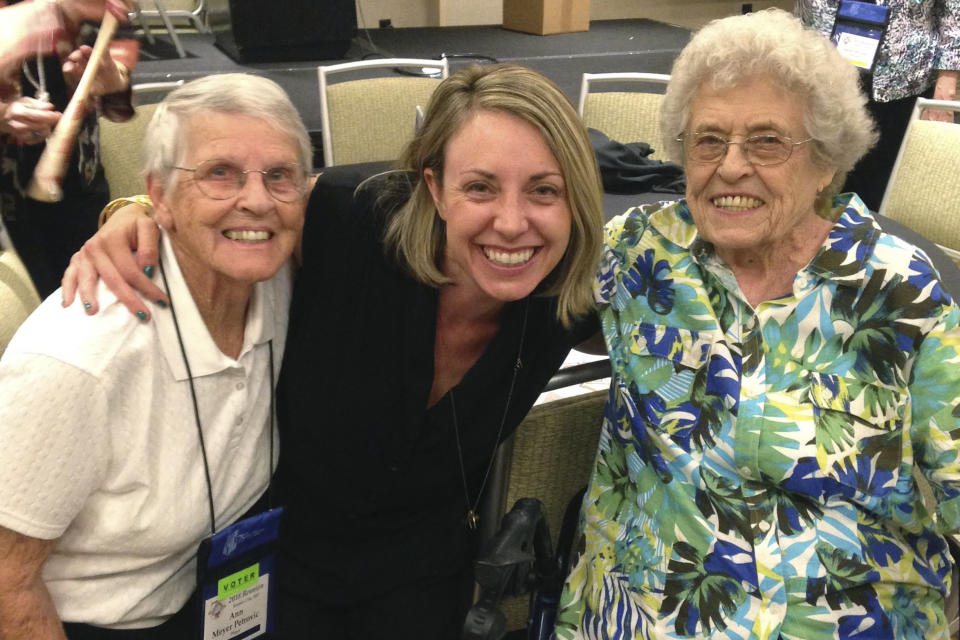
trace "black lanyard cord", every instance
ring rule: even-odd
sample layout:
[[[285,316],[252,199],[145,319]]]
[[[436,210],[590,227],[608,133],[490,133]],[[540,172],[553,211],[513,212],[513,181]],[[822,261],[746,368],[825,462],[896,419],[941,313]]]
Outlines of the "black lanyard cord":
[[[274,486],[273,482],[274,468],[274,440],[275,392],[274,355],[272,338],[268,342],[270,367],[269,365],[270,391],[270,405],[269,409],[270,415],[269,456],[268,498],[268,507],[273,509],[274,501]]]
[[[169,306],[180,350],[187,373],[190,391],[193,405],[195,422],[203,461],[207,492],[210,521],[211,535],[216,534],[216,523],[211,476],[199,411],[198,401],[193,378],[186,352],[172,296],[165,272],[162,257],[158,254],[158,265],[168,294]],[[273,505],[273,470],[274,448],[273,436],[274,428],[274,357],[272,339],[268,340],[269,358],[270,396],[269,410],[270,414],[269,451],[269,474],[268,481],[269,503]]]

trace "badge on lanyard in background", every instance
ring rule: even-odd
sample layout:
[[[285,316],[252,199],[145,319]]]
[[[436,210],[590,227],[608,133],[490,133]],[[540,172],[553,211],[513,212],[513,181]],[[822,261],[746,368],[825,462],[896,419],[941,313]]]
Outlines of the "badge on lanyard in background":
[[[831,39],[843,57],[855,65],[865,70],[872,71],[875,63],[877,54],[889,21],[889,7],[873,3],[854,0],[841,0],[832,32]]]
[[[201,542],[197,558],[198,584],[200,615],[197,637],[201,640],[238,640],[256,637],[275,629],[276,578],[277,544],[283,508],[277,508],[237,522]]]

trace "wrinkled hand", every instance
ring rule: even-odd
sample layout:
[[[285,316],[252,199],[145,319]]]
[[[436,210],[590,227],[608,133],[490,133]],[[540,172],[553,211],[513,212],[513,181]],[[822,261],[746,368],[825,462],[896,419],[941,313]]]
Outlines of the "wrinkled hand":
[[[55,110],[50,102],[40,101],[30,97],[21,97],[7,105],[0,115],[0,132],[12,137],[18,144],[37,144],[45,141],[59,120],[62,114]]]
[[[159,234],[156,223],[143,212],[148,210],[135,203],[124,207],[113,214],[104,226],[73,255],[61,282],[63,307],[72,304],[78,292],[88,314],[94,314],[99,310],[96,294],[98,282],[101,278],[104,283],[130,311],[145,320],[149,318],[149,309],[138,296],[138,291],[147,299],[169,303],[169,297],[143,273],[147,266],[151,272],[156,269],[158,252]]]
[[[98,22],[102,20],[104,13],[108,11],[113,14],[122,22],[127,22],[127,12],[131,10],[135,2],[131,0],[58,0],[58,4],[66,20],[76,26],[85,21]]]
[[[934,100],[956,100],[956,94],[959,71],[940,70],[938,74],[933,96]],[[923,112],[920,119],[941,121],[946,122],[953,123],[955,115],[953,111],[928,109]]]
[[[105,55],[101,59],[90,86],[92,96],[97,96],[120,92],[126,89],[129,79],[121,70],[115,61],[109,56]],[[62,67],[63,74],[67,81],[72,87],[76,87],[86,68],[92,52],[92,47],[82,44],[79,48],[70,53]]]

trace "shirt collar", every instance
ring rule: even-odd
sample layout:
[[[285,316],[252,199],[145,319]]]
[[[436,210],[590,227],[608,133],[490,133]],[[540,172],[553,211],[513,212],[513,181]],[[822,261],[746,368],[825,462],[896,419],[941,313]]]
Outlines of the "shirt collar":
[[[176,317],[192,376],[197,377],[214,374],[235,367],[254,346],[265,343],[274,338],[275,332],[274,316],[267,311],[273,307],[274,288],[267,286],[270,280],[255,283],[247,314],[243,344],[237,361],[221,352],[206,326],[184,279],[167,234],[161,231],[161,257],[166,276],[164,284],[162,275],[159,285],[165,289],[172,302],[172,306],[165,309],[153,305],[152,312],[160,338],[163,354],[176,380],[185,380],[188,376],[173,317],[173,308],[176,312]]]
[[[835,281],[858,285],[867,277],[866,268],[882,232],[881,228],[861,199],[854,193],[838,194],[833,198],[830,217],[835,220],[834,226],[823,245],[808,267],[814,275]]]
[[[834,196],[831,206],[830,218],[836,220],[823,245],[805,270],[818,277],[858,285],[866,276],[865,267],[882,232],[881,228],[860,198],[851,192]],[[712,245],[698,234],[692,215],[684,199],[660,208],[649,215],[649,223],[667,240],[688,250],[696,262],[701,263],[714,252]]]

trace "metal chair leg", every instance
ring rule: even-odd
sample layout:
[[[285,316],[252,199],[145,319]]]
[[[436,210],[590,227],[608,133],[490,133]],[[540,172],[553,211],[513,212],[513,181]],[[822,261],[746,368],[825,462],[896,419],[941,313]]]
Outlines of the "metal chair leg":
[[[154,0],[154,3],[159,14],[168,32],[177,52],[178,55],[181,59],[187,57],[185,52],[180,42],[178,35],[163,6],[161,0]]]
[[[135,4],[134,12],[135,10],[135,18],[140,25],[144,33],[145,38],[150,45],[155,45],[155,39],[149,26],[148,21],[143,18],[141,10],[139,6]]]

